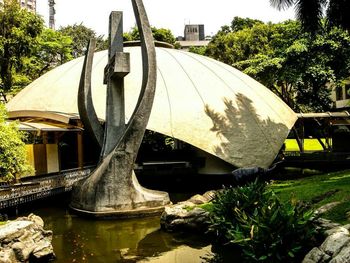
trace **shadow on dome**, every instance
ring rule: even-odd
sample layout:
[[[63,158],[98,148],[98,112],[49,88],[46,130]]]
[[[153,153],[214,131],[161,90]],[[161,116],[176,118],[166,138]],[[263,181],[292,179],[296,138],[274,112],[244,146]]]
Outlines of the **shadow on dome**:
[[[213,126],[210,130],[217,134],[221,139],[221,143],[214,146],[214,151],[218,157],[228,160],[232,160],[232,163],[239,167],[249,167],[254,166],[269,167],[278,154],[289,131],[288,127],[281,123],[274,122],[270,117],[263,119],[258,113],[251,100],[243,94],[237,93],[235,102],[226,98],[223,99],[225,106],[224,114],[216,112],[207,105],[205,107],[205,113],[212,120]]]

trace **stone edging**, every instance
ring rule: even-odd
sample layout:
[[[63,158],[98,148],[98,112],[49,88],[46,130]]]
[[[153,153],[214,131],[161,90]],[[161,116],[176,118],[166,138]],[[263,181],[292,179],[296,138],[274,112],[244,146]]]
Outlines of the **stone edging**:
[[[51,242],[53,233],[43,229],[44,223],[40,217],[33,214],[31,214],[27,217],[20,217],[13,221],[9,221],[0,226],[0,262],[3,263],[30,262],[35,261],[48,262],[54,259],[55,256]]]

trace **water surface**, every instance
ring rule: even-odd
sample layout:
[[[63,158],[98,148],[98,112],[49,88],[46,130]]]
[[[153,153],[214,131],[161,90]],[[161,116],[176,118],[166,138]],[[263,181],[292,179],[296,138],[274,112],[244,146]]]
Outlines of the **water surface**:
[[[57,263],[78,262],[100,263],[133,262],[146,262],[187,263],[204,262],[203,258],[210,255],[211,247],[208,241],[199,236],[188,234],[173,234],[164,232],[160,228],[159,217],[154,217],[124,220],[95,220],[82,218],[77,216],[70,212],[65,199],[61,201],[56,198],[53,202],[40,202],[31,207],[30,211],[42,217],[45,223],[45,229],[49,229],[53,231],[53,246],[57,259],[53,262]],[[24,208],[20,214],[27,214]]]

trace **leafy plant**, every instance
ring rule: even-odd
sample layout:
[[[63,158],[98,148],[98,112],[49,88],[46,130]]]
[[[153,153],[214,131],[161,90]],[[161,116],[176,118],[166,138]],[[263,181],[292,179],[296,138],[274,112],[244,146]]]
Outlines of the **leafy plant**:
[[[4,180],[9,181],[24,175],[29,175],[34,172],[33,168],[29,165],[26,156],[26,150],[24,142],[22,140],[24,135],[18,131],[17,123],[8,123],[5,121],[6,117],[6,111],[4,105],[0,104],[0,179]]]
[[[315,227],[312,220],[313,212],[304,205],[294,202],[282,203],[272,190],[267,190],[265,183],[256,181],[243,187],[224,189],[213,201],[213,209],[211,215],[211,222],[210,231],[214,232],[220,241],[228,245],[238,245],[241,249],[244,257],[249,262],[280,262],[284,260],[288,262],[296,262],[301,261],[299,257],[310,242],[315,232]]]

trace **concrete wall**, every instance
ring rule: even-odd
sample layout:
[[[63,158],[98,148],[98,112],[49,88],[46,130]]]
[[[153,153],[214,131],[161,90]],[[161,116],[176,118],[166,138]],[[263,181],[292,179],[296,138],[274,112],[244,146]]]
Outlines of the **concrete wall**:
[[[26,144],[27,154],[27,159],[29,164],[33,166],[35,170],[35,174],[43,174],[50,173],[59,172],[59,165],[58,144]]]
[[[200,41],[205,39],[204,26],[205,25],[185,25],[184,34],[185,41]]]
[[[200,158],[203,158],[204,164],[204,166],[199,168],[198,171],[199,174],[214,174],[212,175],[228,174],[232,172],[235,168],[234,166],[208,153],[197,148],[196,149],[196,156]]]
[[[58,172],[59,170],[59,162],[58,149],[58,145],[56,144],[46,144],[46,149],[47,167],[47,172],[50,173]]]

